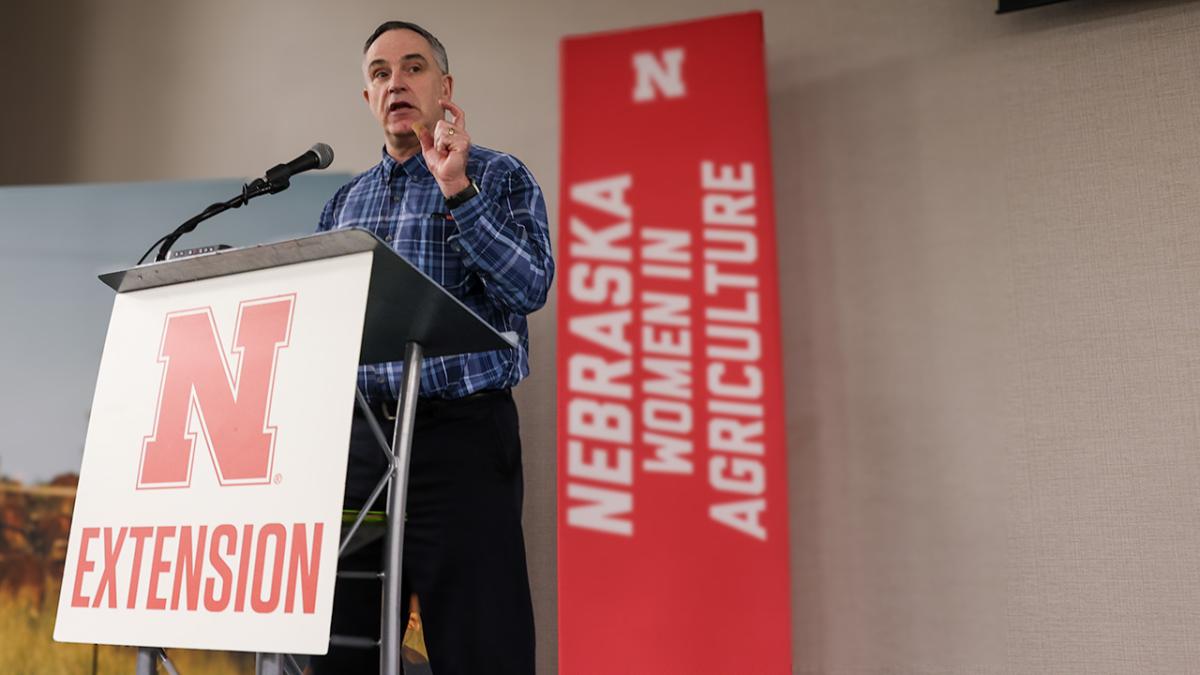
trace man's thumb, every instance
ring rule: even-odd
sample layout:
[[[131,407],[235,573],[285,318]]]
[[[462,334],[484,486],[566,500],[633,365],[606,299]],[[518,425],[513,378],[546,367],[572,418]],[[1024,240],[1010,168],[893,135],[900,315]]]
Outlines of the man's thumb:
[[[427,129],[423,122],[414,122],[411,127],[417,137],[423,152],[433,147],[433,139],[432,135]]]

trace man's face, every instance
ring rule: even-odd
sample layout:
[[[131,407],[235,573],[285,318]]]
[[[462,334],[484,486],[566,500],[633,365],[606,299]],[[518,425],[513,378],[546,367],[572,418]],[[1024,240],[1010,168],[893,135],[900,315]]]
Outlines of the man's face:
[[[419,34],[404,28],[386,32],[378,37],[364,57],[364,75],[367,83],[363,95],[373,113],[380,122],[390,141],[412,134],[412,124],[422,120],[430,130],[445,115],[438,99],[451,99],[452,77],[441,72],[428,42]]]

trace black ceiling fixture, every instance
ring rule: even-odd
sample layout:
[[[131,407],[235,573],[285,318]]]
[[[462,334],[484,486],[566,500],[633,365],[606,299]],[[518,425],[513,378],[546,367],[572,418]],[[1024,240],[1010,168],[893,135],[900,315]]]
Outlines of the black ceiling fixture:
[[[998,0],[997,14],[999,14],[1042,6],[1064,1],[1065,0]]]

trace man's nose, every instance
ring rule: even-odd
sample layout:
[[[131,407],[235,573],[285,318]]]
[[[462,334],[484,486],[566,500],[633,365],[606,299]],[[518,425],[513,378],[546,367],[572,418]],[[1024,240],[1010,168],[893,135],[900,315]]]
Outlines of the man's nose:
[[[389,93],[396,93],[408,90],[402,73],[396,72],[398,73],[393,73],[389,79],[388,88]]]

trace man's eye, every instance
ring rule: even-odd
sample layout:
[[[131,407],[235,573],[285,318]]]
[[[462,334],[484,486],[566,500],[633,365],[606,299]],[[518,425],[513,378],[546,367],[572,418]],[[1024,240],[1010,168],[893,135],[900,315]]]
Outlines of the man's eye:
[[[408,67],[408,72],[412,73],[416,73],[421,71],[421,66],[417,65],[413,65]]]
[[[374,78],[378,79],[382,78],[386,78],[388,75],[387,71],[376,71],[373,75]]]

